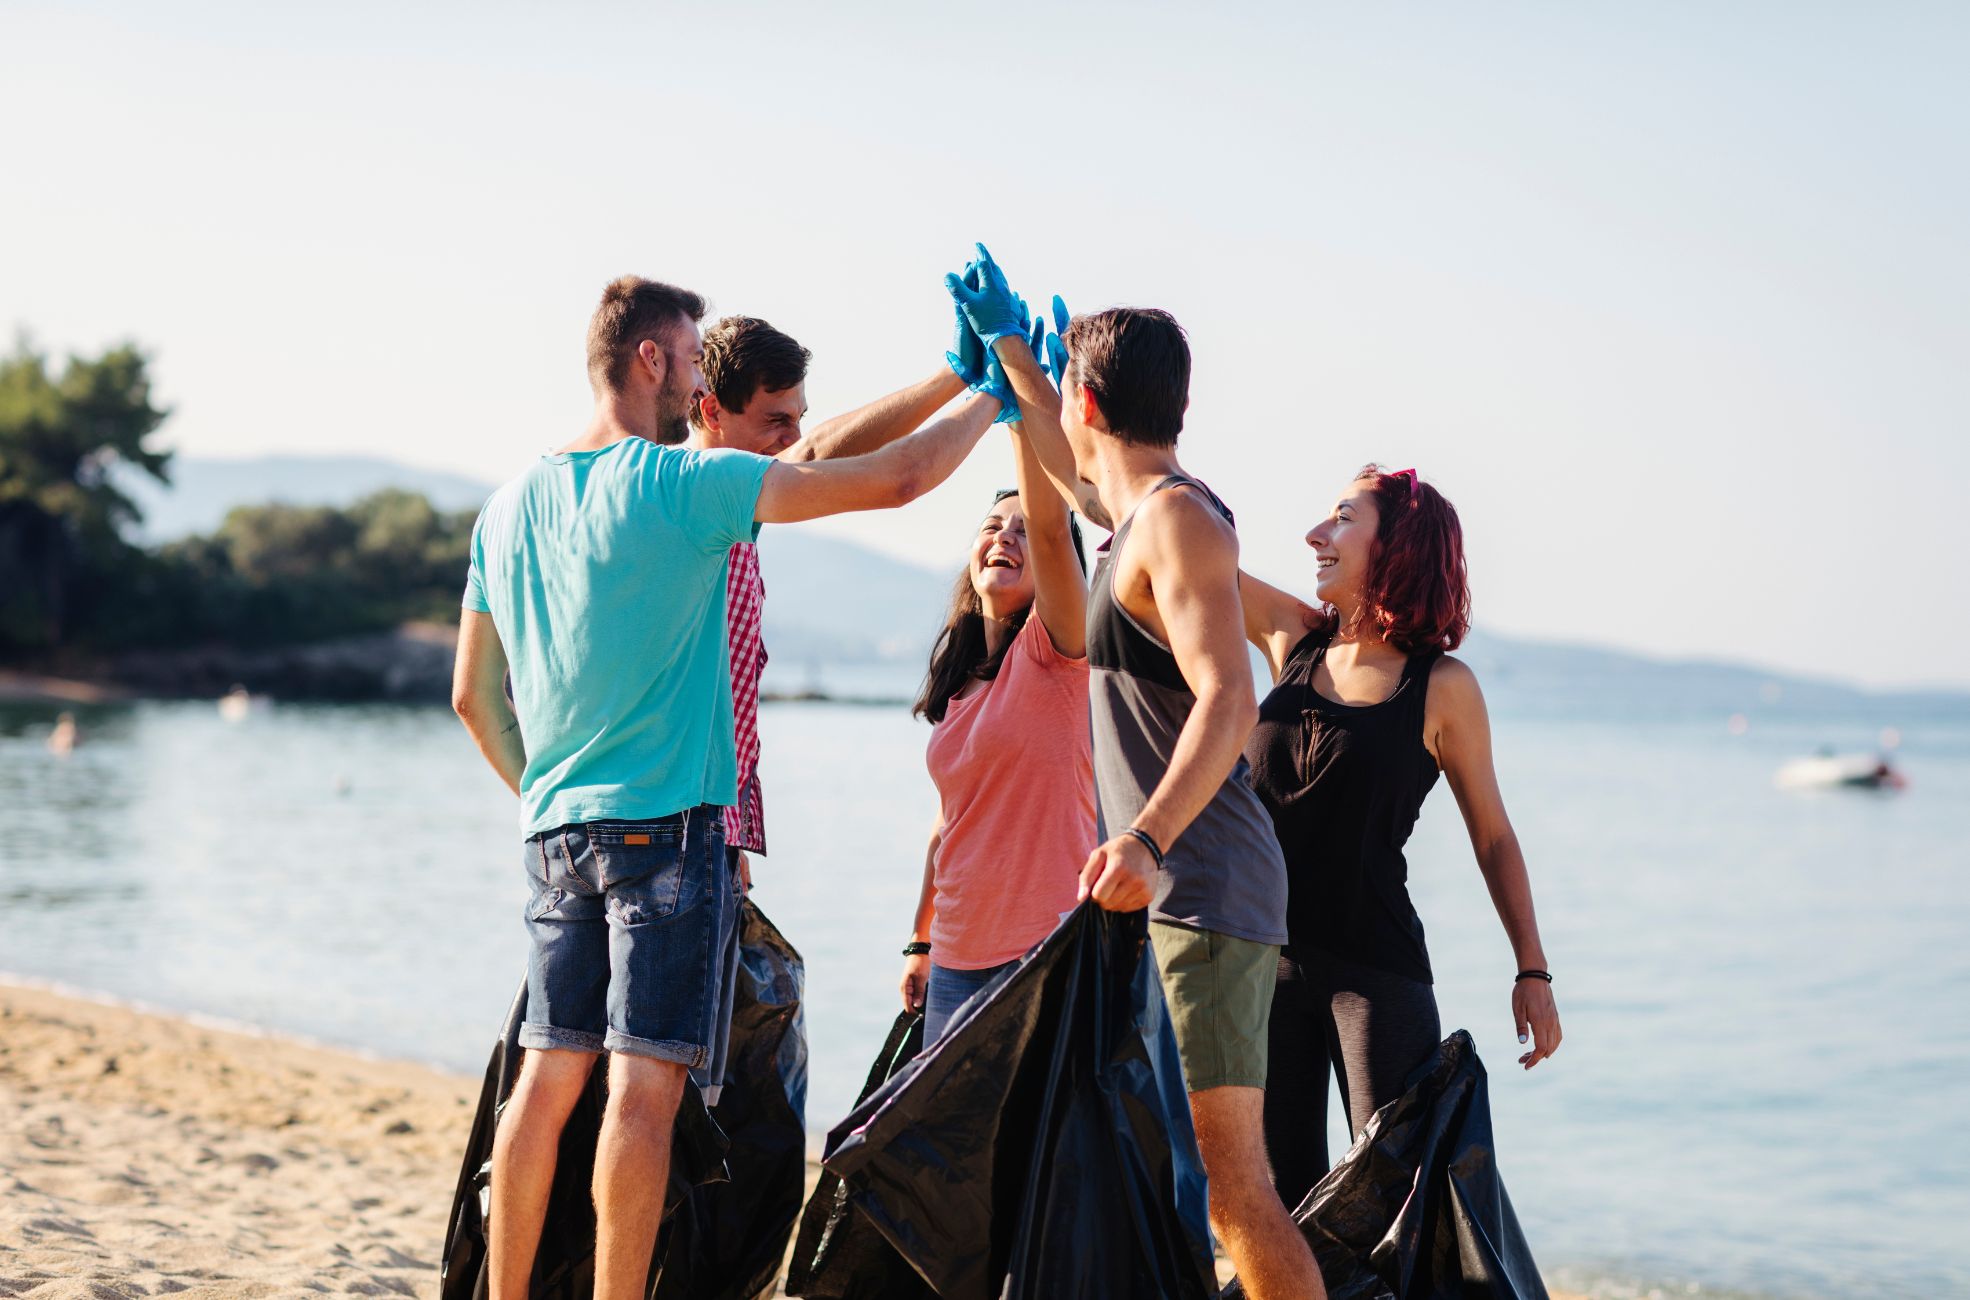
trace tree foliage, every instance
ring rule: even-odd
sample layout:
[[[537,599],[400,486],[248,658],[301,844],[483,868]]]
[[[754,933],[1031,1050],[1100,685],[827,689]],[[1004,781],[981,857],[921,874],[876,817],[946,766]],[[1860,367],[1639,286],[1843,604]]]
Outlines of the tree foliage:
[[[169,414],[152,403],[146,356],[133,346],[114,347],[93,360],[71,356],[58,377],[44,356],[23,341],[0,365],[0,657],[13,658],[211,643],[257,646],[375,630],[416,618],[455,618],[465,572],[473,515],[438,511],[420,494],[386,489],[345,508],[272,504],[235,508],[214,533],[143,550],[126,542],[123,530],[141,521],[136,505],[116,487],[110,471],[119,460],[168,483],[169,454],[146,444]]]
[[[145,445],[170,413],[152,404],[147,357],[133,345],[115,346],[93,360],[71,355],[59,375],[52,373],[46,356],[23,338],[0,364],[0,648],[56,646],[93,613],[90,602],[100,581],[133,560],[119,530],[138,520],[137,508],[113,483],[109,472],[119,460],[168,483],[169,453]]]

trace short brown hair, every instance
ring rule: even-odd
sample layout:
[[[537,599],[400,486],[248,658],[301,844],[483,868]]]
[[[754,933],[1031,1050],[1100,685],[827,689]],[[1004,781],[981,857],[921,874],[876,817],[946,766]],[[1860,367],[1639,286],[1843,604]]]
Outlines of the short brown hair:
[[[1163,310],[1122,307],[1074,318],[1064,335],[1072,377],[1093,395],[1113,435],[1127,443],[1167,447],[1176,444],[1187,404],[1191,360],[1184,331],[1171,314]]]
[[[628,375],[631,358],[643,339],[656,339],[664,347],[662,335],[681,320],[700,322],[708,309],[705,300],[697,293],[668,284],[628,274],[607,284],[591,322],[587,338],[587,362],[591,383],[599,388],[618,389]]]
[[[759,318],[735,315],[722,318],[704,334],[702,369],[708,389],[726,412],[740,413],[760,390],[780,392],[804,381],[812,354],[788,335]],[[691,415],[695,424],[703,421],[698,407],[694,404]]]

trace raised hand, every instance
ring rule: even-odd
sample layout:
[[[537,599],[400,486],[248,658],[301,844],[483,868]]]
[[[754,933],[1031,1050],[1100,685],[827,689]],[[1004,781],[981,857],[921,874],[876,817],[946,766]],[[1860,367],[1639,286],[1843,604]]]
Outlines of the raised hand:
[[[985,380],[987,349],[971,326],[961,306],[954,302],[955,331],[952,350],[946,353],[946,360],[955,374],[970,388],[975,388]],[[979,285],[978,264],[974,261],[967,263],[960,283],[975,291]]]
[[[1043,359],[1043,368],[1057,390],[1064,388],[1064,377],[1068,362],[1068,352],[1062,336],[1071,323],[1071,318],[1062,298],[1056,294],[1052,301],[1052,311],[1054,318],[1054,332],[1045,336],[1045,355]],[[1043,322],[1035,321],[1035,338],[1045,329]],[[1036,356],[1040,352],[1036,346]]]
[[[971,387],[973,392],[986,394],[997,398],[1001,404],[1001,409],[993,423],[1007,423],[1021,420],[1022,416],[1011,381],[995,352],[987,352],[985,379]]]
[[[980,279],[976,286],[969,285],[959,276],[946,274],[945,285],[974,332],[987,349],[999,337],[1016,336],[1024,340],[1028,334],[1028,321],[1004,275],[983,244],[975,244],[979,256],[975,264]]]

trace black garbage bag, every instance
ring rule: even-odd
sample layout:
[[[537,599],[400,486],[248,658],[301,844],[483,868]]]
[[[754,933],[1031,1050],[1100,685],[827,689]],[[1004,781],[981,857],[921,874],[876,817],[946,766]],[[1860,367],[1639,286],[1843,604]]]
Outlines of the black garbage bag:
[[[1017,967],[971,1000],[941,1038],[860,1105],[829,1135],[825,1167],[841,1177],[853,1202],[946,1300],[1068,1300],[1073,1297],[1210,1297],[1216,1294],[1206,1215],[1205,1185],[1176,1048],[1147,936],[1146,913],[1112,914],[1085,902]]]
[[[730,1181],[696,1186],[666,1221],[656,1252],[662,1268],[651,1294],[654,1300],[753,1300],[773,1294],[802,1205],[806,1172],[805,1111],[809,1054],[803,1021],[803,959],[749,899],[740,910],[740,954],[730,1049],[721,1095],[709,1113],[730,1142],[725,1157]]]
[[[770,1292],[804,1186],[806,1047],[801,1014],[801,958],[749,901],[742,911],[741,957],[728,1076],[718,1107],[708,1111],[697,1087],[685,1088],[674,1136],[665,1225],[652,1264],[649,1294],[667,1297],[751,1297]],[[555,1175],[530,1289],[533,1300],[588,1300],[593,1288],[594,1219],[590,1188],[596,1142],[606,1098],[606,1071],[598,1065],[561,1138]],[[488,1294],[486,1224],[491,1151],[498,1115],[513,1087],[522,1053],[516,1041],[528,1002],[524,980],[489,1063],[452,1207],[441,1265],[441,1300],[482,1300]],[[749,1180],[744,1187],[726,1188],[728,1159]],[[678,1278],[665,1285],[666,1247],[678,1260]],[[758,1278],[770,1254],[770,1269],[752,1290],[736,1289]],[[719,1117],[741,1136],[729,1140]]]
[[[1405,1094],[1376,1111],[1357,1142],[1293,1214],[1314,1251],[1332,1300],[1548,1300],[1546,1291],[1495,1165],[1486,1073],[1468,1031],[1457,1030],[1409,1080]],[[1227,1298],[1245,1295],[1235,1280],[1222,1294]]]
[[[835,1173],[824,1170],[801,1218],[786,1285],[786,1295],[814,1300],[933,1300],[936,1294],[865,1216],[852,1207],[846,1187]],[[858,1106],[922,1050],[924,1018],[920,1012],[906,1011],[898,1015],[857,1098]]]
[[[592,1295],[595,1225],[590,1186],[596,1144],[606,1097],[606,1069],[599,1063],[561,1136],[552,1188],[536,1258],[530,1295],[535,1300],[587,1300]],[[527,994],[524,980],[490,1060],[455,1194],[441,1264],[441,1300],[483,1300],[488,1294],[486,1222],[493,1141],[499,1114],[514,1085],[523,1052],[516,1040],[526,1012]],[[725,1138],[709,1114],[696,1087],[686,1087],[680,1107],[673,1144],[666,1214],[672,1214],[696,1184],[725,1180]]]

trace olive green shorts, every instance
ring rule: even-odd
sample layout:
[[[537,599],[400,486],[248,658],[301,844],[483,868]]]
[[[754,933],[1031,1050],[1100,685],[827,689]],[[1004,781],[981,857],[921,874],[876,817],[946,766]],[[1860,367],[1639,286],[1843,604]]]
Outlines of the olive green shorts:
[[[1169,1009],[1187,1089],[1193,1093],[1224,1086],[1265,1087],[1267,1072],[1270,1011],[1276,984],[1279,947],[1161,921],[1151,921],[1149,931]]]

